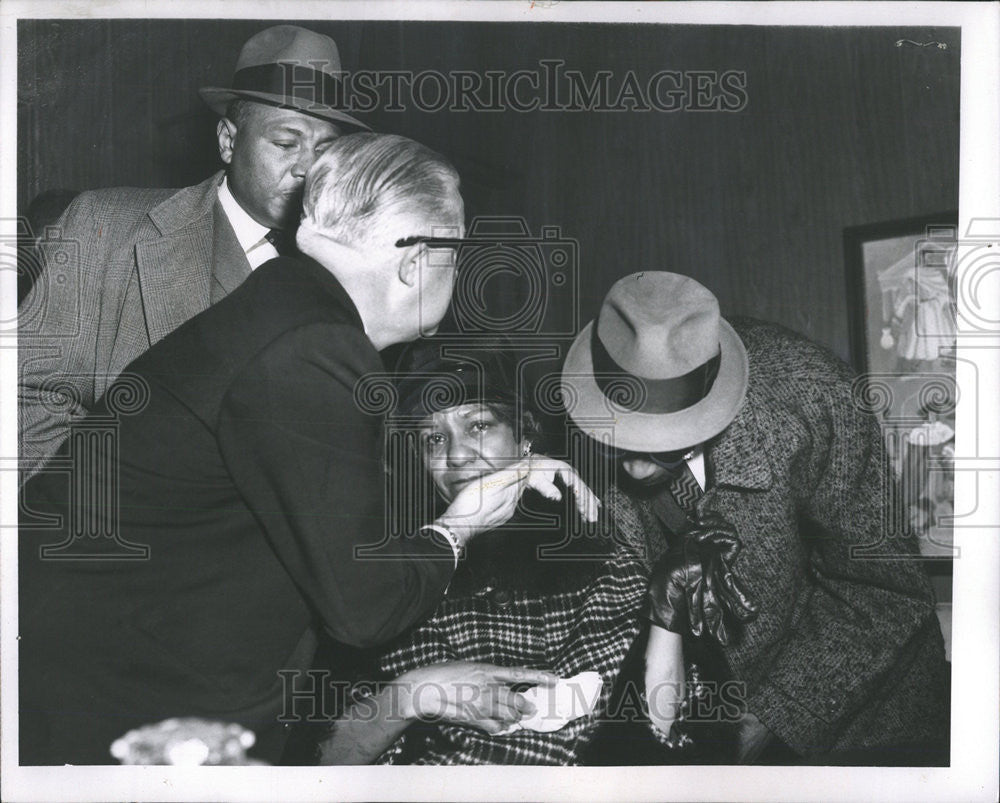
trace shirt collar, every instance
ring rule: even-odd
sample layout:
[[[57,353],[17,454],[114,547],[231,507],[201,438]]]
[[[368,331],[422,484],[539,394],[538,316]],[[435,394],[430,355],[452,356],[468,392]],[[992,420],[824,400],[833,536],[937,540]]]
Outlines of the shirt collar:
[[[703,491],[706,489],[706,474],[704,450],[700,445],[686,462],[689,469]]]
[[[227,178],[224,177],[218,191],[219,201],[233,229],[239,243],[245,253],[249,251],[260,244],[269,229],[256,221],[243,209],[229,190]]]

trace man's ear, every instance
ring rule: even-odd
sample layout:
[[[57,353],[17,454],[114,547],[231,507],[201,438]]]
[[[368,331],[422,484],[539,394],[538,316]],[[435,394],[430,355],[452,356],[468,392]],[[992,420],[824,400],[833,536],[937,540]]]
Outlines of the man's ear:
[[[219,120],[217,127],[217,134],[219,151],[221,160],[226,164],[230,164],[235,144],[237,133],[237,128],[235,124],[227,118],[224,117]]]
[[[404,249],[398,265],[398,274],[400,281],[409,287],[413,287],[418,283],[421,257],[421,252],[425,247],[423,243],[417,243]]]

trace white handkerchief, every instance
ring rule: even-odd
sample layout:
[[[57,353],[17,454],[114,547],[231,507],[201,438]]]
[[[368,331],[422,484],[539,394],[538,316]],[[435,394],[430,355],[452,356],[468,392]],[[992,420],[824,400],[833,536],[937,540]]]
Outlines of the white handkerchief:
[[[567,679],[561,679],[553,686],[535,686],[523,692],[523,696],[535,705],[535,713],[510,726],[496,735],[508,735],[522,729],[532,730],[538,732],[550,732],[559,730],[572,720],[591,714],[596,706],[603,684],[600,672],[588,671]]]

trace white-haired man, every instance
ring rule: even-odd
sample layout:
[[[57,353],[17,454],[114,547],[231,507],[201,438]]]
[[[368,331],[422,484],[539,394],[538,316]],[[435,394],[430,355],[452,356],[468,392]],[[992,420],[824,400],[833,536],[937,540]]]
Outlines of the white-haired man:
[[[39,241],[45,269],[19,310],[19,423],[22,478],[32,476],[67,436],[72,424],[87,414],[127,364],[194,315],[226,296],[260,265],[293,247],[305,175],[318,156],[340,135],[368,129],[367,125],[338,108],[339,52],[332,38],[297,26],[279,25],[262,30],[244,43],[229,87],[203,87],[201,97],[220,117],[216,127],[219,155],[226,168],[197,185],[180,189],[118,187],[85,192],[75,199],[58,223],[59,237]]]
[[[434,329],[446,311],[456,271],[454,251],[432,237],[464,232],[458,174],[439,154],[399,136],[355,134],[333,142],[308,175],[298,258],[278,257],[260,268],[234,292],[166,337],[130,365],[127,373],[142,380],[148,400],[138,413],[121,417],[115,442],[81,466],[69,484],[47,469],[24,486],[26,508],[59,514],[66,526],[60,531],[22,529],[20,559],[21,763],[108,763],[111,740],[140,724],[186,715],[238,723],[257,732],[257,756],[273,762],[280,756],[285,734],[278,721],[288,690],[284,673],[309,670],[320,626],[338,641],[365,647],[389,639],[430,611],[443,594],[464,540],[509,518],[525,485],[550,489],[554,471],[574,483],[566,465],[518,471],[455,499],[448,511],[419,538],[385,539],[380,416],[367,412],[355,395],[360,377],[385,371],[377,350]],[[80,522],[110,515],[98,505],[109,487],[121,501],[105,531],[116,537],[84,539],[88,560],[47,560],[40,547],[63,544],[61,557],[75,557],[71,535]],[[122,377],[83,424],[98,426],[114,413]],[[125,542],[148,549],[146,560],[116,560]],[[545,674],[525,670],[520,679],[547,683]],[[71,461],[75,438],[55,456]],[[67,485],[86,492],[75,508]],[[357,549],[378,546],[369,561]]]

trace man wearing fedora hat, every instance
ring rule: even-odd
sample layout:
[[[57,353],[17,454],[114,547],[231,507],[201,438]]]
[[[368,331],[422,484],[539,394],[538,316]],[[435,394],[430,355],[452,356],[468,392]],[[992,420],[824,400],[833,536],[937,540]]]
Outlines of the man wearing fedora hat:
[[[53,278],[63,283],[50,289],[50,277],[43,274],[20,308],[20,321],[33,321],[33,331],[22,330],[19,353],[20,432],[23,479],[32,475],[67,436],[71,422],[82,418],[127,364],[189,318],[227,295],[261,264],[293,248],[305,172],[329,144],[340,135],[369,127],[338,108],[340,57],[333,39],[296,26],[278,25],[250,37],[240,53],[230,88],[204,87],[200,95],[221,117],[217,127],[219,154],[227,167],[200,184],[180,190],[117,188],[86,192],[75,199],[59,223],[60,242],[39,244]],[[73,264],[62,264],[69,253]],[[76,243],[68,252],[63,243]]]
[[[667,630],[685,634],[685,644],[713,650],[729,680],[740,685],[743,716],[735,726],[735,758],[738,762],[901,764],[947,763],[948,717],[947,666],[931,588],[911,534],[892,531],[893,493],[877,421],[855,403],[849,369],[831,354],[788,330],[758,321],[722,319],[715,296],[694,280],[673,273],[649,271],[624,277],[609,291],[598,317],[574,340],[563,369],[563,394],[571,419],[616,461],[620,483],[607,494],[620,526],[647,534],[652,560],[713,528],[731,534],[725,558],[748,597],[720,592],[719,603],[733,611],[729,628],[705,628],[686,608],[708,607],[699,593],[688,595],[655,583],[650,591],[652,629],[646,653],[646,673],[683,677],[683,667],[670,669],[658,649]],[[757,616],[745,622],[747,598],[756,600]]]

